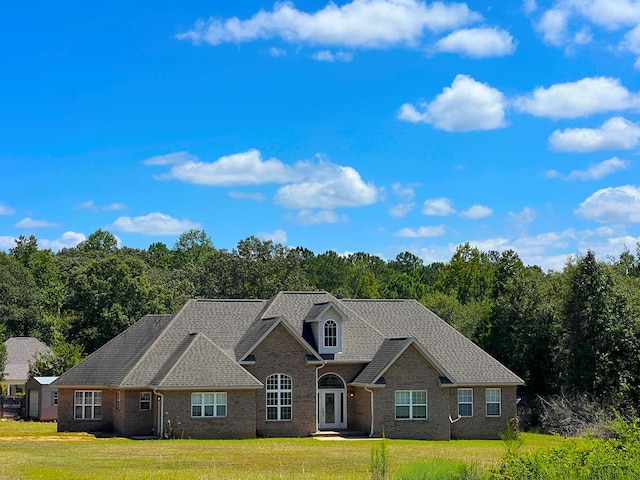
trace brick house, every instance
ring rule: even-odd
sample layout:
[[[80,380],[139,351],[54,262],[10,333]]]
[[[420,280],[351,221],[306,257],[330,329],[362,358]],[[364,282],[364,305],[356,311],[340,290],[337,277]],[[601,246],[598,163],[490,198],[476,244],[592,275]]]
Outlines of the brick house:
[[[417,439],[498,438],[516,412],[516,387],[523,384],[520,378],[415,300],[340,300],[325,292],[282,292],[267,300],[190,300],[174,315],[147,315],[58,378],[58,431],[104,431],[127,437],[146,436],[192,438],[240,438],[311,435],[326,430],[360,431],[367,435]]]

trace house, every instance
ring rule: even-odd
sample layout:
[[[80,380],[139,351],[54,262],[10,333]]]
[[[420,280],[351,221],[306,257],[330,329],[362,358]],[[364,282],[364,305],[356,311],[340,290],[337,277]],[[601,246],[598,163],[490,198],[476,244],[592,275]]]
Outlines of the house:
[[[311,435],[327,430],[359,431],[371,436],[420,439],[498,438],[516,412],[516,389],[524,381],[415,300],[341,300],[325,292],[282,292],[267,300],[190,300],[174,315],[147,315],[54,381],[59,393],[58,431],[105,431],[128,437],[143,436],[194,438],[240,438]]]
[[[14,337],[8,339],[5,343],[7,354],[7,359],[5,367],[4,377],[0,383],[4,392],[10,396],[20,395],[25,393],[25,386],[29,377],[29,371],[37,356],[51,353],[50,348],[39,340],[32,337]]]
[[[55,421],[57,418],[58,402],[58,393],[57,388],[51,384],[58,378],[52,375],[48,377],[33,377],[26,382],[26,417],[43,421]]]

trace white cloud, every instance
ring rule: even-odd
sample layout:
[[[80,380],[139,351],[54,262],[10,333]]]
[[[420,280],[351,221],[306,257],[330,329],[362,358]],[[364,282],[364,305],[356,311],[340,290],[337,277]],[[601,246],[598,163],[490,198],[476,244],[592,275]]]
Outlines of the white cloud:
[[[601,127],[596,129],[586,128],[579,128],[560,130],[554,131],[550,137],[549,142],[554,149],[562,151],[583,152],[587,152],[600,150],[621,149],[631,149],[637,147],[640,142],[640,126],[621,117],[614,117],[603,123]]]
[[[45,228],[54,227],[58,224],[44,220],[37,220],[27,217],[17,222],[15,226],[19,228]]]
[[[423,226],[416,229],[404,228],[395,233],[395,236],[399,237],[416,238],[424,238],[437,237],[441,236],[445,234],[445,227],[441,225],[437,226]]]
[[[536,212],[529,207],[525,207],[521,212],[508,212],[508,216],[510,220],[518,229],[523,230],[527,227],[532,223],[536,216]]]
[[[489,207],[481,205],[473,205],[468,209],[460,213],[461,216],[471,219],[476,219],[485,218],[493,214],[493,210]]]
[[[292,167],[284,164],[276,159],[263,160],[258,150],[249,150],[244,152],[221,157],[216,161],[211,163],[202,162],[196,157],[184,152],[157,157],[142,162],[148,165],[173,165],[168,173],[162,174],[154,177],[161,180],[170,179],[181,180],[190,183],[219,186],[242,185],[250,185],[275,182],[280,183],[300,178],[300,174]]]
[[[455,77],[451,87],[447,87],[430,103],[421,103],[422,114],[412,104],[405,104],[401,106],[398,116],[399,119],[415,123],[422,122],[431,124],[440,129],[447,131],[491,130],[505,126],[505,101],[504,96],[500,91],[485,84],[476,81],[469,76],[460,74]]]
[[[257,234],[257,237],[264,241],[269,240],[275,243],[285,244],[287,241],[287,234],[284,230],[278,229],[271,232],[261,232]]]
[[[587,77],[575,82],[556,84],[548,88],[539,87],[534,90],[533,94],[516,98],[513,103],[518,110],[537,116],[556,119],[563,118],[575,118],[604,112],[637,108],[640,104],[640,98],[637,94],[633,94],[620,84],[620,79],[608,77]]]
[[[538,7],[537,6],[536,0],[523,0],[523,9],[525,13],[529,15],[536,11]]]
[[[407,216],[415,207],[415,203],[411,202],[412,203],[401,203],[394,206],[389,209],[390,215],[395,218],[403,218]]]
[[[82,241],[86,240],[86,236],[78,232],[68,231],[63,233],[61,237],[55,240],[39,239],[38,240],[39,245],[44,249],[50,249],[53,251],[58,251],[65,248],[71,248],[76,246]]]
[[[344,223],[348,220],[346,216],[340,215],[333,211],[324,210],[318,211],[313,211],[308,209],[304,209],[295,214],[288,214],[287,218],[300,224],[305,225],[325,224]]]
[[[16,238],[11,236],[0,236],[0,250],[7,250],[15,247],[16,246],[15,242]]]
[[[556,46],[560,46],[565,41],[567,34],[567,27],[569,14],[567,11],[560,9],[550,9],[545,12],[536,27],[538,31],[543,34],[543,38],[545,43]]]
[[[300,209],[317,208],[330,210],[340,207],[354,207],[374,204],[378,199],[380,191],[372,184],[364,182],[357,171],[353,168],[324,163],[318,175],[307,181],[283,186],[278,189],[275,198],[276,203],[292,209]]]
[[[230,198],[243,199],[257,201],[264,201],[265,197],[262,193],[256,192],[246,192],[232,191],[228,193]]]
[[[15,209],[12,208],[4,204],[5,203],[0,202],[0,215],[11,215],[15,214]]]
[[[391,185],[393,193],[402,199],[407,200],[411,200],[415,197],[415,193],[414,188],[419,184],[407,185],[403,185],[396,182]]]
[[[507,31],[494,28],[472,28],[458,30],[437,41],[434,47],[437,52],[457,53],[465,56],[477,58],[494,57],[509,55],[515,52],[517,43]]]
[[[637,55],[640,55],[640,24],[634,28],[626,33],[623,38],[619,45],[619,48],[624,51],[628,51]],[[640,56],[636,61],[635,66],[636,68],[640,68]]]
[[[614,224],[640,223],[640,188],[632,185],[625,185],[625,186],[605,188],[597,191],[580,204],[579,208],[574,212],[580,216],[595,220],[601,223]]]
[[[93,200],[78,203],[74,208],[80,210],[88,210],[95,211],[100,210],[109,211],[122,210],[126,208],[126,205],[119,203],[115,203],[107,205],[100,207],[97,206]]]
[[[344,46],[362,48],[385,48],[396,45],[417,45],[425,30],[440,31],[458,28],[481,19],[481,14],[470,11],[466,4],[460,3],[447,4],[439,2],[429,4],[415,0],[355,0],[340,6],[329,2],[326,7],[313,13],[308,13],[298,10],[289,2],[276,3],[272,11],[260,11],[246,21],[235,17],[224,20],[211,18],[207,21],[198,20],[192,30],[176,35],[178,39],[191,41],[195,44],[206,43],[213,45],[248,42],[263,39],[278,38],[288,43],[301,44]]]
[[[271,46],[269,50],[269,55],[275,58],[278,58],[287,56],[287,52],[284,49]]]
[[[316,60],[325,62],[332,63],[336,61],[345,62],[350,62],[353,58],[353,54],[346,52],[339,51],[334,54],[331,50],[322,50],[313,54],[312,58]]]
[[[428,199],[424,201],[422,212],[424,215],[437,216],[446,216],[455,213],[455,210],[451,202],[448,198],[434,198],[432,199]]]
[[[219,186],[242,185],[255,185],[265,183],[277,183],[286,184],[277,191],[274,201],[288,208],[297,209],[307,209],[311,208],[330,209],[341,207],[356,207],[375,203],[382,192],[371,183],[365,183],[358,172],[351,167],[338,165],[326,160],[320,155],[316,155],[316,161],[300,161],[293,165],[287,165],[276,159],[263,160],[259,151],[251,150],[242,153],[225,156],[212,163],[203,162],[192,156],[186,162],[172,166],[169,172],[155,177],[159,179],[176,179],[192,183]]]
[[[184,151],[151,157],[141,162],[146,165],[172,165],[187,164],[191,162],[196,162],[198,158]]]
[[[158,212],[154,212],[147,215],[135,217],[121,216],[110,227],[119,231],[140,233],[148,235],[176,235],[181,234],[188,230],[201,228],[200,224],[191,221],[187,219],[179,220],[168,215]]]
[[[640,23],[640,3],[636,0],[565,0],[565,8],[573,10],[576,14],[581,16],[593,24],[601,26],[611,30],[618,29],[622,27],[633,26]]]
[[[552,178],[559,177],[568,180],[596,180],[618,171],[627,169],[631,163],[627,161],[619,159],[618,157],[614,157],[599,163],[590,165],[588,169],[584,170],[574,170],[564,176],[554,171],[548,172],[547,176]]]

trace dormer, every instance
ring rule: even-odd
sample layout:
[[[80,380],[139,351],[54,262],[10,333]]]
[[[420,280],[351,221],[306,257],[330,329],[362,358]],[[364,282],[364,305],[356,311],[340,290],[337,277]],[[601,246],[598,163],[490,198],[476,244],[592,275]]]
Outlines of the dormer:
[[[344,325],[348,318],[344,311],[334,302],[327,302],[314,305],[305,319],[305,323],[309,323],[311,325],[319,354],[336,354],[342,352],[342,335]]]

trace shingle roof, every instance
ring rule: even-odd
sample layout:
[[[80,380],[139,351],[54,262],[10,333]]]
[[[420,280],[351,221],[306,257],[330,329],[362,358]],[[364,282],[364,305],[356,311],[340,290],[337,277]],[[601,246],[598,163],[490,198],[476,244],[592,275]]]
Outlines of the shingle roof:
[[[29,376],[29,370],[30,366],[35,360],[37,355],[47,354],[51,353],[51,349],[39,340],[32,337],[13,337],[4,342],[6,347],[7,357],[5,368],[4,382],[15,381],[26,381]]]
[[[521,384],[522,380],[418,302],[413,300],[340,300],[325,292],[282,292],[267,300],[190,300],[174,315],[145,317],[55,381],[57,385],[103,385],[127,387],[158,386],[173,388],[210,385],[256,387],[262,385],[237,363],[248,354],[280,322],[309,349],[312,358],[319,359],[313,339],[309,338],[308,323],[328,308],[334,307],[344,318],[342,333],[342,351],[334,356],[334,362],[344,361],[369,363],[357,378],[359,382],[375,381],[404,348],[414,342],[441,372],[455,384]]]

